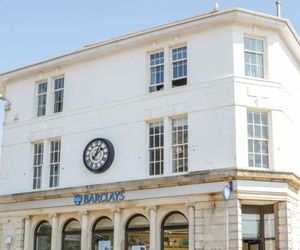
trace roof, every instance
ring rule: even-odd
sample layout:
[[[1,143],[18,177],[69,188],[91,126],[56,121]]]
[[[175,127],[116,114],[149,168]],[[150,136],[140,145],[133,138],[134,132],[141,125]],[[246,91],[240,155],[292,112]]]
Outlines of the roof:
[[[291,46],[292,51],[295,51],[300,66],[300,55],[299,51],[300,47],[300,40],[297,33],[288,19],[286,19],[240,8],[235,8],[230,10],[220,11],[215,11],[163,25],[138,32],[133,33],[105,41],[89,45],[74,51],[39,62],[29,65],[11,70],[0,74],[0,82],[4,83],[14,79],[25,77],[29,75],[41,73],[45,70],[51,70],[65,65],[92,57],[98,56],[106,52],[108,52],[125,47],[132,46],[142,42],[150,42],[162,37],[176,34],[176,33],[202,26],[208,26],[217,24],[221,24],[227,21],[235,21],[262,26],[269,28],[277,28],[288,41]]]

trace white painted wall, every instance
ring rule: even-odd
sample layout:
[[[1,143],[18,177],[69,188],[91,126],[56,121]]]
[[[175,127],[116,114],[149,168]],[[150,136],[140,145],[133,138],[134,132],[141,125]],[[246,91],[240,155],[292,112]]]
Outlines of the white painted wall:
[[[297,143],[300,137],[300,114],[298,108],[300,104],[300,69],[289,50],[287,45],[277,33],[257,28],[258,27],[251,28],[240,26],[234,26],[234,70],[236,78],[235,83],[236,118],[237,138],[237,156],[237,167],[246,167],[248,159],[247,150],[247,118],[246,116],[247,108],[270,111],[270,153],[271,169],[294,172],[299,176],[300,173]],[[266,61],[266,70],[267,74],[265,80],[258,80],[254,78],[244,77],[243,50],[243,40],[244,34],[265,38],[267,60]]]
[[[300,174],[295,143],[299,137],[299,116],[297,110],[300,92],[298,85],[300,78],[299,69],[281,38],[274,32],[229,24],[189,34],[180,34],[174,41],[173,37],[152,43],[143,44],[125,51],[120,49],[115,53],[65,67],[58,71],[23,79],[7,85],[6,96],[12,103],[12,110],[7,112],[3,135],[2,164],[0,171],[1,194],[5,194],[32,191],[32,142],[59,137],[62,138],[62,158],[60,187],[78,186],[88,184],[105,183],[148,178],[147,131],[147,121],[160,118],[188,114],[189,136],[189,171],[194,171],[234,167],[247,167],[247,134],[246,117],[247,107],[270,110],[270,118],[272,125],[272,167],[277,170],[292,171]],[[166,62],[166,90],[155,93],[148,93],[148,52],[153,51],[164,50],[167,57],[172,47],[186,43],[188,48],[188,86],[170,89],[170,59]],[[65,75],[65,104],[64,112],[60,114],[49,114],[41,118],[35,118],[35,82],[44,79],[50,79],[61,74]],[[243,38],[244,34],[253,34],[265,37],[268,45],[268,80],[261,80],[244,77],[244,67]],[[82,152],[86,144],[95,137],[103,137],[109,139],[114,144],[116,155],[112,168],[102,174],[93,174],[84,167],[82,160]],[[47,165],[43,168],[43,189],[47,189],[49,170]],[[171,175],[170,157],[166,162],[165,175]]]

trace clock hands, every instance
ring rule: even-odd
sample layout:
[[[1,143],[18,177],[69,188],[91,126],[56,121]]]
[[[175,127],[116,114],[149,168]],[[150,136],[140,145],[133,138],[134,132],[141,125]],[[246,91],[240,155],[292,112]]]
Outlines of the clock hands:
[[[99,160],[99,158],[100,154],[103,150],[105,150],[100,147],[98,147],[98,148],[94,154],[93,153],[92,159],[95,160]]]

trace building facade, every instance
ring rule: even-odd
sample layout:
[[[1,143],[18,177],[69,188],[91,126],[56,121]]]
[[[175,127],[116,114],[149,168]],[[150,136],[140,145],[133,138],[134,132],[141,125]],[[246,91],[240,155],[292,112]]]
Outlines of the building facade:
[[[300,249],[300,173],[297,142],[300,137],[300,116],[298,110],[300,103],[300,42],[297,34],[288,20],[242,9],[234,9],[226,11],[217,11],[85,47],[77,51],[22,68],[0,74],[1,93],[9,101],[6,106],[0,173],[0,249],[33,250],[66,250],[129,249],[173,250],[234,249],[247,250]]]

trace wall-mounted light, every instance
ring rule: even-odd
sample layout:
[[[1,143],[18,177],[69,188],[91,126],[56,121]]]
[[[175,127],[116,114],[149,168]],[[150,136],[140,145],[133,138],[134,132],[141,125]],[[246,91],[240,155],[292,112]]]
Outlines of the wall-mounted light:
[[[5,111],[9,111],[11,108],[11,102],[5,97],[4,96],[0,96],[0,100],[1,100],[6,102],[5,107]]]

